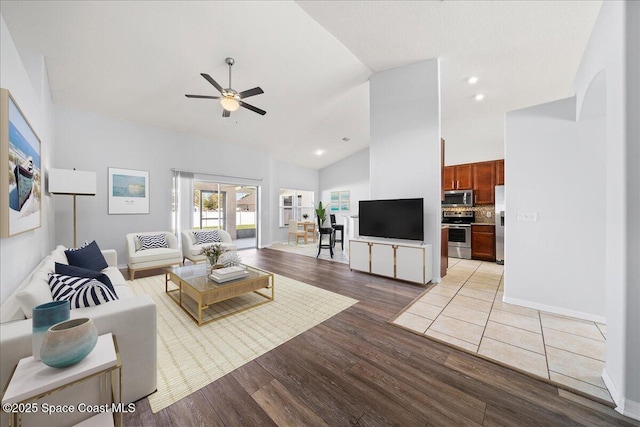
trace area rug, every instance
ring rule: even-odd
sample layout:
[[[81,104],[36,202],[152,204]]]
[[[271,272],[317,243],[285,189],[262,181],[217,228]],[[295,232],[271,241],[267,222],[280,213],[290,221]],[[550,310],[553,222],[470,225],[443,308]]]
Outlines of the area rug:
[[[243,365],[335,315],[359,301],[275,274],[275,300],[200,327],[165,293],[164,275],[133,280],[129,285],[136,294],[149,294],[157,305],[158,337],[158,391],[149,396],[151,410],[155,413],[161,410]],[[218,315],[265,300],[253,293],[214,305],[208,309],[210,315]]]
[[[305,244],[299,243],[297,246],[294,242],[288,243],[281,242],[283,243],[274,243],[268,248],[280,251],[302,255],[315,258],[318,254],[318,248],[317,243],[309,243]],[[338,242],[334,250],[334,257],[330,258],[330,253],[328,249],[322,249],[319,256],[316,258],[330,260],[330,261],[348,264],[349,261],[343,253]]]

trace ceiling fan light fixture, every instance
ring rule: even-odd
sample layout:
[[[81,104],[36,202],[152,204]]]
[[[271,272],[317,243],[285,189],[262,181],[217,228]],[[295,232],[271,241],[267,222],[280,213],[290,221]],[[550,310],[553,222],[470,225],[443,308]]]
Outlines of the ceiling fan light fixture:
[[[239,103],[232,95],[227,95],[220,100],[221,104],[224,109],[230,112],[233,112],[239,109],[240,104]]]

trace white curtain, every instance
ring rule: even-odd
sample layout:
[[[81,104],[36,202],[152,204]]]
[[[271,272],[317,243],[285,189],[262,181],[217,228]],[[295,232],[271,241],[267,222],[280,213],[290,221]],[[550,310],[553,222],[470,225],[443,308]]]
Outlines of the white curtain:
[[[193,228],[193,204],[194,182],[194,174],[191,172],[173,170],[174,184],[174,211],[173,215],[174,225],[174,229],[179,241],[181,245],[181,231]]]

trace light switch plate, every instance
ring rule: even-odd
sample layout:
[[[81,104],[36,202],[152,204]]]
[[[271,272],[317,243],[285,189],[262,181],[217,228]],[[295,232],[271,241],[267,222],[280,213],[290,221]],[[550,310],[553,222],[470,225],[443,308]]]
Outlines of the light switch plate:
[[[517,221],[520,222],[537,222],[537,212],[518,212],[517,217]]]

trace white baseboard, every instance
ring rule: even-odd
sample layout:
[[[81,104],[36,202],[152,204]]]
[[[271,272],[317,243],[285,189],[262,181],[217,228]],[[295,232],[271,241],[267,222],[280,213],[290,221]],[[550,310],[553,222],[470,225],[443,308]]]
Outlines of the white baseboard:
[[[594,315],[587,313],[581,312],[548,305],[535,303],[530,301],[503,296],[503,302],[522,306],[551,313],[572,317],[604,324],[606,324],[606,317]]]
[[[640,403],[626,399],[625,397],[620,394],[605,367],[603,370],[602,377],[605,384],[616,406],[615,410],[625,416],[640,421]]]

